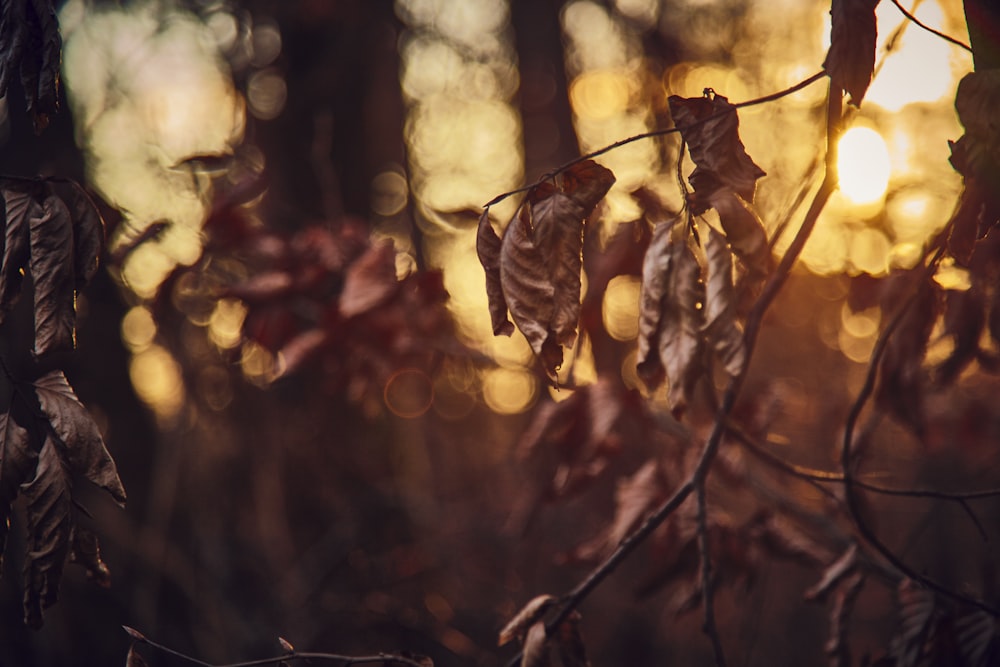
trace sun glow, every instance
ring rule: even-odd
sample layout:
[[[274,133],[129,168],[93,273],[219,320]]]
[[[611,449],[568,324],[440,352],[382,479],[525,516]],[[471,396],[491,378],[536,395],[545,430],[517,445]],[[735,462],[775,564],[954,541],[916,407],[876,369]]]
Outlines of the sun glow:
[[[881,200],[887,190],[890,174],[890,163],[887,145],[879,133],[869,127],[857,126],[847,130],[838,142],[838,167],[840,191],[854,204],[868,204]]]

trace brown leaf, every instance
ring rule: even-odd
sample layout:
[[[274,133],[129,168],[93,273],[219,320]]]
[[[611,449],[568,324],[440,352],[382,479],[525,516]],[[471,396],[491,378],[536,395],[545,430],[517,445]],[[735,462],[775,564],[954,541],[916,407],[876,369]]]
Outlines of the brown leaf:
[[[766,173],[756,165],[746,152],[738,133],[739,122],[736,108],[723,96],[708,90],[705,96],[697,98],[668,97],[668,103],[673,120],[689,148],[691,158],[696,167],[688,178],[697,195],[692,203],[692,214],[699,215],[708,207],[707,200],[719,187],[727,187],[739,194],[744,200],[752,202],[757,179]]]
[[[925,647],[933,637],[937,608],[935,594],[909,579],[903,579],[897,589],[897,599],[899,606],[899,628],[890,645],[890,651],[900,666],[915,666],[924,654]]]
[[[69,180],[53,180],[48,182],[51,194],[61,200],[68,208],[73,227],[75,287],[78,289],[86,285],[93,277],[98,269],[100,256],[104,244],[105,224],[95,204],[79,184]]]
[[[48,196],[42,204],[41,215],[34,214],[29,217],[30,247],[30,271],[33,283],[35,328],[34,355],[40,356],[53,349],[71,348],[75,347],[75,290],[73,228],[69,210],[63,201],[55,196]]]
[[[976,356],[979,350],[980,336],[986,324],[985,311],[986,303],[982,290],[975,284],[968,290],[944,290],[944,335],[953,340],[953,350],[935,369],[934,381],[939,386],[949,386]]]
[[[1000,659],[1000,627],[995,617],[983,610],[976,610],[956,620],[956,633],[960,652],[963,659],[962,664],[968,667],[986,667],[990,665],[996,665]]]
[[[649,387],[656,387],[662,382],[665,371],[658,352],[658,342],[660,334],[662,312],[669,297],[669,287],[672,271],[671,238],[673,226],[677,223],[677,218],[669,222],[660,222],[654,228],[652,238],[643,261],[637,348],[637,373]]]
[[[87,577],[103,588],[110,588],[111,578],[110,570],[102,559],[99,544],[96,536],[90,531],[77,526],[73,531],[69,558],[71,562],[81,565],[87,573]]]
[[[54,437],[47,435],[38,457],[38,462],[34,477],[21,487],[26,503],[28,546],[25,566],[24,623],[35,630],[42,626],[42,611],[57,602],[61,576],[70,551],[73,523],[72,518],[71,473]]]
[[[33,383],[42,413],[47,417],[52,430],[64,452],[69,469],[85,477],[93,483],[107,491],[120,504],[125,504],[126,494],[116,470],[115,464],[107,450],[97,425],[86,409],[79,401],[62,372],[54,370],[39,378]]]
[[[477,235],[477,254],[486,276],[486,289],[489,302],[489,307],[494,335],[501,335],[510,336],[514,330],[514,326],[507,317],[507,305],[501,285],[500,265],[501,259],[501,241],[491,225],[489,219],[489,208],[483,211],[479,219]]]
[[[3,256],[0,271],[0,321],[16,302],[19,295],[23,276],[23,271],[27,266],[30,255],[29,219],[33,216],[42,216],[41,209],[34,195],[34,186],[29,183],[4,184],[2,190],[5,206],[5,227]]]
[[[62,45],[57,18],[52,0],[30,0],[27,15],[29,30],[20,62],[21,81],[25,96],[27,111],[32,114],[36,133],[48,126],[49,116],[58,111],[58,88]]]
[[[700,277],[701,270],[696,258],[686,242],[679,242],[672,245],[672,269],[670,279],[670,300],[665,304],[662,312],[658,344],[658,353],[669,383],[667,398],[668,404],[675,415],[682,412],[697,380],[702,372],[702,331],[704,319],[703,305],[705,296],[704,287]]]
[[[222,293],[225,296],[236,297],[250,304],[257,304],[281,300],[291,294],[294,286],[294,279],[290,272],[282,270],[272,270],[256,274],[243,281],[227,287]]]
[[[0,572],[2,574],[3,556],[10,524],[12,505],[18,493],[20,485],[31,478],[36,467],[37,455],[30,443],[28,431],[15,422],[9,411],[0,414]]]
[[[307,363],[315,359],[316,355],[330,343],[331,335],[326,329],[318,328],[311,328],[293,337],[278,351],[279,359],[279,377],[287,376],[298,371]]]
[[[549,327],[555,307],[555,288],[550,279],[547,261],[540,252],[533,238],[527,207],[522,207],[521,212],[509,224],[502,239],[500,263],[501,283],[510,312],[518,328],[525,337],[547,373],[552,377],[562,363],[563,354],[560,346],[551,333]]]
[[[136,645],[134,642],[130,647],[127,656],[125,667],[147,667],[147,664],[136,649]]]
[[[586,652],[579,627],[580,615],[577,611],[573,611],[567,620],[560,624],[556,637],[556,643],[563,667],[589,667],[590,663],[586,656]]]
[[[849,619],[854,607],[855,602],[865,582],[865,577],[860,573],[854,572],[839,586],[829,615],[830,635],[824,647],[827,654],[831,659],[831,667],[851,667],[852,663],[850,649],[848,643]]]
[[[142,633],[135,629],[127,625],[123,625],[122,628],[131,638],[137,642],[144,643],[148,641],[146,637]]]
[[[856,106],[860,105],[870,83],[874,69],[877,28],[875,13],[879,0],[832,0],[831,44],[823,66],[831,78],[833,88],[847,92],[851,95],[850,103]]]
[[[582,210],[582,217],[588,217],[616,181],[614,174],[608,169],[592,160],[588,159],[573,165],[562,174],[561,191],[571,197]]]
[[[605,544],[610,549],[616,548],[640,523],[643,519],[665,499],[667,491],[667,483],[658,461],[650,460],[630,477],[619,480],[615,495],[616,510],[614,519],[607,533]]]
[[[705,303],[705,332],[709,341],[729,375],[735,377],[742,372],[746,364],[746,349],[741,327],[736,318],[735,298],[732,275],[733,270],[731,253],[725,239],[713,229],[709,228],[709,232],[705,247],[707,262],[707,279]]]
[[[288,653],[294,653],[295,651],[294,647],[289,641],[284,638],[279,636],[278,641],[282,649]]]
[[[750,204],[737,194],[727,188],[720,188],[709,197],[710,205],[716,209],[727,240],[736,254],[751,273],[760,276],[768,274],[772,266],[772,260],[763,223],[753,210]]]
[[[344,318],[349,318],[373,309],[386,302],[400,288],[396,273],[394,245],[389,238],[379,243],[371,246],[368,250],[349,265],[345,272],[344,285],[339,300],[339,311]]]
[[[531,626],[524,643],[523,654],[521,663],[521,667],[549,667],[551,664],[551,659],[547,642],[546,630],[544,622],[538,621]]]
[[[539,595],[532,599],[517,613],[499,633],[498,646],[502,646],[515,639],[523,640],[530,627],[536,624],[557,600],[552,595]]]

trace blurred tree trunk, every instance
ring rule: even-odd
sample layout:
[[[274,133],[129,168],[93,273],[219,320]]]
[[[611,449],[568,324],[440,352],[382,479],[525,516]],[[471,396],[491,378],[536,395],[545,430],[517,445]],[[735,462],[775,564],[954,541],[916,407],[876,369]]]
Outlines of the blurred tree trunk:
[[[519,95],[520,110],[522,115],[526,178],[532,180],[554,167],[579,155],[579,148],[572,121],[564,59],[560,14],[565,2],[561,0],[511,0],[512,21],[519,64],[521,85]]]
[[[964,4],[965,12],[974,59],[975,70],[1000,68],[1000,5],[994,0],[965,0]]]

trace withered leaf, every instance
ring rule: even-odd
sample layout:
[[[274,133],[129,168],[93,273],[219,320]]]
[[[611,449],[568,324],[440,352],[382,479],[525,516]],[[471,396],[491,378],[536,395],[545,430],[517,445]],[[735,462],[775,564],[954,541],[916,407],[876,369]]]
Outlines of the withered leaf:
[[[290,272],[282,270],[271,270],[262,272],[252,276],[245,280],[229,286],[224,291],[222,295],[236,297],[249,304],[257,304],[281,300],[292,292],[294,285],[294,278]]]
[[[747,201],[753,201],[756,181],[766,173],[752,161],[739,137],[739,122],[736,108],[723,96],[710,92],[701,98],[668,97],[668,103],[673,120],[689,148],[691,159],[697,165],[688,178],[697,195],[692,203],[692,213],[699,216],[708,206],[708,199],[719,187],[729,187]]]
[[[28,431],[16,423],[9,412],[0,413],[0,572],[2,574],[3,556],[10,524],[12,505],[18,493],[19,486],[31,477],[36,467],[37,455],[30,443]]]
[[[507,303],[502,290],[500,269],[501,253],[501,241],[490,223],[489,216],[489,210],[487,207],[479,218],[477,236],[477,254],[486,276],[486,286],[493,331],[494,335],[501,335],[510,336],[514,330],[514,326],[507,317]]]
[[[0,96],[6,95],[10,79],[15,69],[19,70],[22,87],[24,91],[27,110],[33,115],[36,133],[47,126],[49,116],[58,110],[58,89],[61,43],[53,0],[14,0],[4,3],[3,17],[0,21]]]
[[[877,28],[875,13],[879,0],[833,0],[831,10],[831,45],[823,65],[830,77],[834,88],[845,91],[851,96],[850,103],[856,106],[860,106],[871,80],[874,71]]]
[[[825,569],[819,582],[805,592],[806,600],[822,599],[849,573],[854,571],[857,561],[857,544],[853,542],[847,550]]]
[[[499,633],[498,646],[502,646],[515,639],[524,639],[530,627],[537,623],[556,601],[556,598],[550,595],[539,595],[532,599],[517,613]]]
[[[50,196],[43,201],[41,215],[30,215],[29,220],[30,242],[30,269],[34,290],[35,339],[34,354],[40,356],[53,349],[74,347],[75,313],[75,265],[72,222],[68,208],[58,197]]]
[[[343,288],[339,300],[339,309],[342,317],[349,318],[375,308],[389,299],[400,288],[396,273],[394,245],[389,238],[370,247],[346,269]]]
[[[661,325],[661,314],[666,302],[669,298],[669,288],[672,265],[670,249],[672,229],[678,219],[667,222],[660,222],[654,228],[651,240],[643,261],[640,300],[639,326],[637,346],[637,369],[639,375],[647,385],[658,386],[663,380],[664,368],[658,353],[658,342]]]
[[[70,562],[81,565],[85,570],[88,578],[103,588],[110,588],[111,578],[110,570],[102,559],[99,544],[96,536],[90,531],[78,526],[73,529],[70,554]]]
[[[294,653],[295,651],[294,647],[289,641],[284,638],[279,636],[278,641],[282,649],[288,653]]]
[[[137,630],[127,625],[123,625],[122,628],[131,638],[137,642],[144,643],[148,641],[144,634]]]
[[[71,472],[52,434],[46,436],[40,452],[34,477],[21,487],[26,503],[28,550],[25,567],[24,623],[35,630],[42,626],[42,611],[57,601],[61,576],[70,551],[73,524],[72,515]]]
[[[607,533],[606,544],[609,549],[615,549],[645,517],[648,513],[656,507],[665,499],[667,491],[667,482],[658,461],[650,460],[631,476],[618,482],[615,497],[616,508],[614,519]]]
[[[705,305],[705,331],[709,341],[728,374],[735,377],[742,372],[746,364],[746,350],[741,327],[737,321],[732,273],[733,269],[731,254],[728,245],[722,235],[710,228],[705,247],[707,262],[707,279]]]
[[[558,652],[562,662],[563,667],[589,667],[590,663],[586,656],[586,652],[579,626],[581,615],[574,610],[567,620],[561,623],[556,636]]]
[[[1000,165],[1000,129],[996,122],[996,110],[1000,102],[1000,71],[992,68],[968,73],[962,78],[957,89],[955,99],[955,108],[967,135],[973,138],[973,144],[979,144],[983,153],[978,156],[973,152],[972,173],[982,174],[985,161]]]
[[[136,645],[134,642],[130,647],[127,655],[125,667],[147,667],[147,664],[136,649]]]
[[[736,254],[751,273],[760,276],[765,275],[770,272],[772,260],[763,223],[753,210],[750,204],[738,194],[726,188],[718,188],[709,198],[710,205],[715,208],[719,215],[720,222],[726,234],[726,239]]]
[[[830,664],[836,667],[851,667],[852,663],[850,650],[848,642],[849,620],[855,602],[863,586],[865,579],[861,573],[853,572],[838,588],[829,614],[830,636],[824,647],[827,654],[832,659]]]
[[[311,328],[292,337],[278,352],[280,361],[279,376],[287,376],[297,371],[314,358],[331,341],[331,334],[328,330],[321,328]]]
[[[974,284],[969,290],[944,290],[945,311],[944,316],[944,334],[952,339],[954,344],[952,352],[936,367],[934,381],[940,386],[946,386],[953,382],[976,356],[979,349],[979,341],[986,322],[985,313],[986,302],[981,288]]]
[[[61,370],[54,370],[37,379],[33,384],[42,412],[49,421],[52,431],[62,449],[69,469],[83,476],[96,485],[104,489],[121,505],[126,501],[126,495],[114,462],[106,448],[98,427],[87,410],[79,401]]]
[[[584,222],[615,181],[610,171],[589,159],[568,169],[557,183],[546,182],[533,188],[505,231],[500,246],[499,272],[502,295],[516,325],[525,336],[548,375],[554,379],[563,357],[562,347],[571,347],[576,339],[579,315]],[[496,245],[487,221],[481,220],[477,246],[488,277],[495,266],[492,248]],[[501,299],[491,297],[490,304],[495,332],[505,333]]]
[[[959,649],[963,659],[962,664],[971,667],[985,667],[996,664],[1000,658],[1000,627],[995,617],[983,610],[977,610],[958,619],[955,624]]]
[[[92,200],[78,183],[68,180],[52,180],[48,184],[52,195],[61,200],[69,210],[73,231],[75,285],[77,289],[86,285],[94,276],[98,268],[100,256],[104,243],[105,225],[100,213]]]
[[[924,653],[924,649],[930,640],[933,633],[937,608],[935,594],[909,579],[904,579],[897,588],[897,599],[899,606],[899,628],[890,645],[890,651],[900,665],[916,665]]]
[[[538,621],[532,625],[528,632],[524,643],[521,667],[549,667],[551,664],[551,659],[547,642],[546,630],[544,622]]]
[[[18,298],[23,277],[23,269],[27,266],[30,255],[29,219],[32,215],[41,216],[40,206],[34,195],[34,188],[32,184],[21,183],[9,185],[0,189],[4,200],[4,221],[6,225],[4,236],[3,264],[0,268],[0,321],[12,307]]]

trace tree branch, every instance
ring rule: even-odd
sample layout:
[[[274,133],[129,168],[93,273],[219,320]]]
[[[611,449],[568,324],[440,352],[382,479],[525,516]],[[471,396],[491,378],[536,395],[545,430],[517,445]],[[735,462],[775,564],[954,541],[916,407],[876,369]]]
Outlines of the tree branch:
[[[950,43],[967,51],[972,52],[972,48],[968,45],[958,40],[923,23],[910,12],[903,7],[898,0],[891,0],[893,5],[902,13],[905,18],[919,27],[936,36]]]
[[[707,522],[707,513],[705,487],[705,479],[701,479],[696,485],[695,491],[697,504],[697,528],[701,567],[701,593],[704,617],[702,629],[708,636],[712,645],[717,667],[725,667],[726,663],[724,651],[716,626],[714,610],[714,582],[711,563],[710,544]]]

